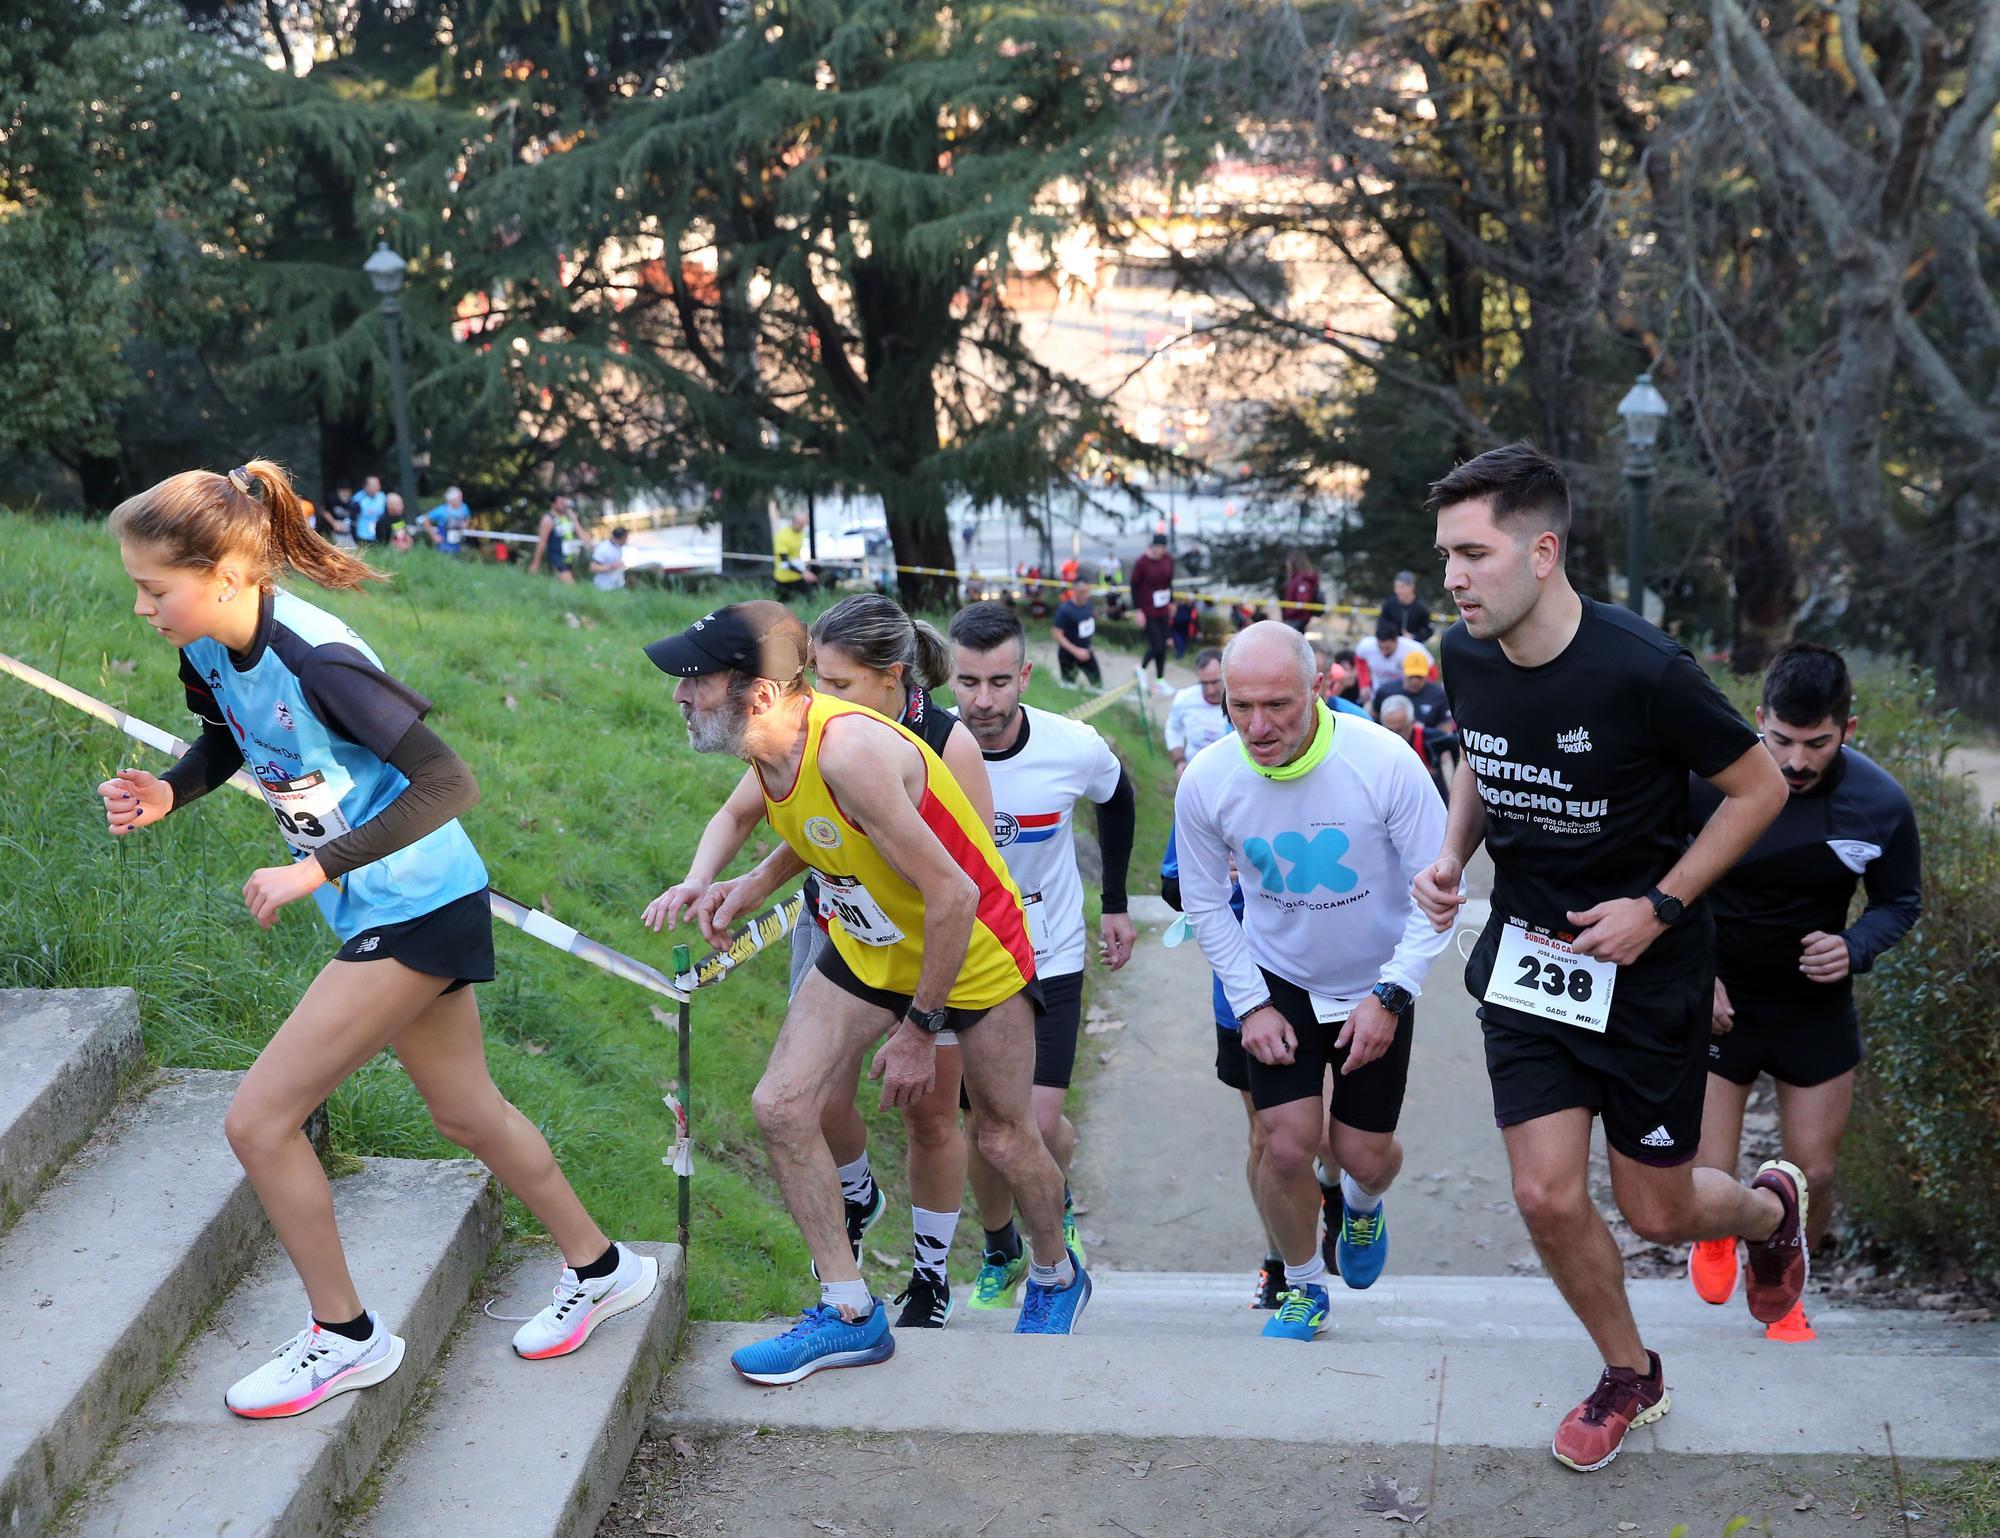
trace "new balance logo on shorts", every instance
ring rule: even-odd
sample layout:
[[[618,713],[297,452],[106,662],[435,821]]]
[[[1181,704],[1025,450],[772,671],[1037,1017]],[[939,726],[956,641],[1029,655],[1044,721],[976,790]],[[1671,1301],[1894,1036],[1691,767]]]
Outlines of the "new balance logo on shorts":
[[[1674,1139],[1662,1125],[1657,1127],[1651,1132],[1642,1137],[1640,1141],[1645,1146],[1657,1148],[1670,1148],[1674,1146]]]
[[[380,935],[371,935],[357,945],[355,949],[357,954],[369,953],[376,949],[380,941]]]

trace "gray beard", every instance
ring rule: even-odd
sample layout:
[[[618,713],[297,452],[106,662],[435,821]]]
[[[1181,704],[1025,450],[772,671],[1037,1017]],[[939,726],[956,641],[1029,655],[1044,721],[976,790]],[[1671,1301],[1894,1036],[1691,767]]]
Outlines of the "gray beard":
[[[740,756],[747,727],[748,710],[740,706],[727,706],[704,716],[683,713],[690,744],[697,753],[710,753]]]

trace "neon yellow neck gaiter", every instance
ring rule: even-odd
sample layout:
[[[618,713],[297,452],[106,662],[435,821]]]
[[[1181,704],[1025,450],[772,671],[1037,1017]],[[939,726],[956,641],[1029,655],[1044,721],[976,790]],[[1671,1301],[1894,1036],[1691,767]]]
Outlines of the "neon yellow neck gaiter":
[[[1243,738],[1238,733],[1238,744],[1245,760],[1257,774],[1274,781],[1289,781],[1306,775],[1323,763],[1331,751],[1336,717],[1323,700],[1315,699],[1314,736],[1305,751],[1290,763],[1277,767],[1266,767],[1257,763]]]

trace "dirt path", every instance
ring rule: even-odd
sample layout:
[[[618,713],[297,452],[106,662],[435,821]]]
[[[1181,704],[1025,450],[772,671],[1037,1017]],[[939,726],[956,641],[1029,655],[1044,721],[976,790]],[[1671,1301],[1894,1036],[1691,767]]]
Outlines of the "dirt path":
[[[1101,985],[1098,999],[1122,1028],[1086,1040],[1086,1049],[1108,1057],[1089,1087],[1082,1116],[1074,1185],[1087,1210],[1082,1225],[1095,1262],[1120,1270],[1254,1271],[1264,1241],[1244,1183],[1245,1119],[1240,1097],[1215,1079],[1209,971],[1195,942],[1170,950],[1160,944],[1161,923],[1152,922],[1131,965]],[[1406,1152],[1405,1170],[1391,1199],[1392,1265],[1406,1272],[1495,1275],[1534,1269],[1532,1250],[1509,1198],[1504,1149],[1493,1121],[1480,1032],[1455,950],[1435,965],[1418,1008],[1408,1092],[1400,1129]],[[1474,895],[1483,898],[1490,876],[1483,856],[1472,878]]]

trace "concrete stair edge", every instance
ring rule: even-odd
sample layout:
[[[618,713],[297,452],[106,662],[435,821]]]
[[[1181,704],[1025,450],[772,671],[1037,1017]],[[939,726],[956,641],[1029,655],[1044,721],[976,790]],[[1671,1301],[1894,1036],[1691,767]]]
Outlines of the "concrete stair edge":
[[[136,996],[129,988],[78,990],[0,989],[0,1234],[4,1234],[64,1161],[81,1146],[114,1106],[126,1082],[144,1055]]]
[[[590,1538],[616,1496],[644,1430],[652,1396],[679,1343],[687,1310],[684,1254],[678,1244],[636,1243],[630,1246],[660,1263],[656,1293],[645,1305],[601,1324],[584,1348],[567,1357],[532,1364],[515,1358],[510,1345],[515,1323],[485,1317],[475,1296],[463,1326],[433,1371],[426,1399],[382,1472],[373,1504],[352,1514],[341,1530],[352,1538],[430,1538],[439,1533],[478,1531],[484,1538]],[[497,1313],[526,1315],[547,1304],[549,1279],[562,1265],[553,1251],[538,1246],[481,1287]]]
[[[359,1173],[334,1182],[336,1210],[352,1268],[366,1300],[407,1344],[402,1368],[371,1389],[339,1396],[300,1417],[255,1423],[231,1416],[220,1400],[229,1382],[254,1368],[300,1324],[305,1298],[288,1260],[275,1245],[240,1281],[84,1489],[59,1532],[71,1538],[192,1538],[208,1532],[240,1538],[316,1538],[332,1529],[341,1507],[374,1471],[499,1239],[502,1210],[496,1186],[484,1169],[466,1161],[365,1159]]]
[[[254,1193],[224,1141],[221,1122],[238,1074],[192,1071],[168,1075],[144,1097],[117,1109],[43,1189],[34,1206],[0,1240],[0,1342],[11,1370],[0,1381],[0,1455],[0,1518],[9,1534],[33,1534],[96,1463],[222,1294],[250,1263],[269,1233]],[[67,1313],[69,1284],[86,1266],[82,1254],[123,1265],[119,1201],[142,1206],[125,1223],[146,1224],[143,1203],[150,1199],[174,1214],[138,1231],[159,1241],[132,1247],[142,1258],[118,1277],[132,1286],[106,1289],[117,1305],[107,1312],[104,1292],[82,1305],[86,1330],[94,1319],[107,1322],[109,1334],[83,1349],[95,1351],[88,1373],[65,1384],[59,1374],[34,1371],[38,1344],[54,1338],[74,1347],[79,1338]],[[162,1232],[178,1232],[170,1248]]]

